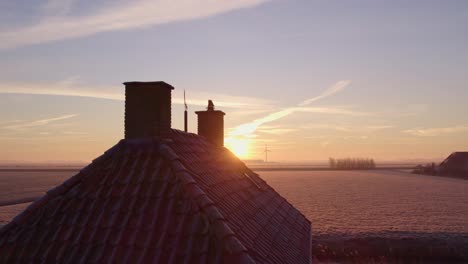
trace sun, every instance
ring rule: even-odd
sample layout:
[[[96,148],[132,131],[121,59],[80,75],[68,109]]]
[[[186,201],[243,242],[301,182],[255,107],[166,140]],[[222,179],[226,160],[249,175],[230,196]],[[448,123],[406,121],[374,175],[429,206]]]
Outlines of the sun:
[[[232,151],[237,157],[242,158],[248,158],[249,156],[250,140],[246,138],[234,137],[229,137],[225,139],[225,143],[226,147]]]

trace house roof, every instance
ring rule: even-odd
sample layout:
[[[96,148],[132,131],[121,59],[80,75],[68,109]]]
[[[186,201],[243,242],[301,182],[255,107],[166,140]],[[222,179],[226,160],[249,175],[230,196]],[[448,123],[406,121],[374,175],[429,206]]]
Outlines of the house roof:
[[[442,170],[452,170],[468,172],[468,152],[454,152],[441,163],[440,166]]]
[[[32,204],[0,231],[0,263],[32,262],[37,263],[59,262],[64,263],[112,263],[116,262],[151,263],[311,263],[311,233],[310,223],[305,217],[229,151],[222,147],[216,147],[198,135],[172,130],[168,139],[123,140],[74,176],[50,191],[43,197]]]

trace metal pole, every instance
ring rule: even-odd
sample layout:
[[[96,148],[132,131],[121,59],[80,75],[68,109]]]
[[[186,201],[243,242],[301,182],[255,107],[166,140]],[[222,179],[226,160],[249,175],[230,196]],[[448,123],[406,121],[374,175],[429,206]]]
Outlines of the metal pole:
[[[187,112],[188,108],[186,101],[185,90],[184,91],[184,105],[185,109],[184,114],[184,131],[187,132],[188,132],[188,116]]]
[[[188,132],[188,119],[187,121],[188,117],[187,114],[187,110],[185,110],[184,113],[184,131],[187,132]]]

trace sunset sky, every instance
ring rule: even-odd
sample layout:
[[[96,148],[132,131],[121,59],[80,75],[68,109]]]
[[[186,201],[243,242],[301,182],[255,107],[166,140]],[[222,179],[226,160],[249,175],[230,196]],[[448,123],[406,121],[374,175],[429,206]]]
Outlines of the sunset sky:
[[[262,159],[265,143],[272,150],[269,156],[271,161],[303,161],[326,160],[330,157],[372,157],[378,160],[432,159],[438,161],[452,152],[468,150],[468,0],[433,1],[427,0],[401,1],[225,0],[140,0],[136,1],[48,0],[0,1],[0,162],[89,162],[123,138],[124,81],[165,81],[173,85],[173,128],[183,129],[183,90],[187,93],[190,114],[189,131],[196,132],[196,111],[204,109],[208,99],[212,99],[217,108],[225,112],[226,144],[243,158]]]

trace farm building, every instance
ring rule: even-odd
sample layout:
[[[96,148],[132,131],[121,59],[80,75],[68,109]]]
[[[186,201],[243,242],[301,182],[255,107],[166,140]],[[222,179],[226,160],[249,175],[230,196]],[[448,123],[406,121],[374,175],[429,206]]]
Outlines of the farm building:
[[[468,152],[454,152],[439,165],[439,168],[440,174],[444,175],[461,176],[468,177]]]
[[[214,109],[212,102],[206,111],[197,112],[199,120],[198,135],[171,128],[171,91],[173,87],[163,82],[124,82],[126,89],[125,116],[125,138],[71,178],[48,192],[0,230],[0,263],[271,263],[311,263],[311,228],[308,220],[255,173],[223,146],[223,123],[224,113]]]

